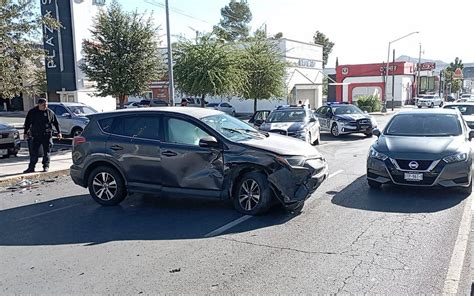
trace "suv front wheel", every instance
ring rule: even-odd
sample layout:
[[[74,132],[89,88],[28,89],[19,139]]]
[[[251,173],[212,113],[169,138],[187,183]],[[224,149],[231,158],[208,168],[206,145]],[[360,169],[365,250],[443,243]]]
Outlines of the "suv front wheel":
[[[106,166],[99,166],[93,170],[89,176],[88,187],[90,194],[94,200],[98,203],[102,205],[109,206],[116,205],[123,201],[126,196],[126,191],[123,180],[120,174],[114,169],[110,167]]]
[[[237,185],[233,198],[233,204],[235,209],[240,212],[247,215],[257,215],[265,213],[268,209],[272,200],[272,193],[266,177],[263,173],[255,172],[251,172],[244,175],[240,182]]]

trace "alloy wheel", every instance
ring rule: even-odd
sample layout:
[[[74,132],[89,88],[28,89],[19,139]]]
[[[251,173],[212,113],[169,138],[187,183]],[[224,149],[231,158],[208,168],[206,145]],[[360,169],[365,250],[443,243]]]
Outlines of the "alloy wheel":
[[[114,177],[110,174],[106,172],[101,172],[96,175],[93,181],[93,189],[96,196],[100,199],[106,201],[110,200],[116,196],[117,190],[117,183]]]
[[[252,179],[247,179],[247,180],[243,182],[240,188],[239,193],[239,203],[243,210],[250,211],[252,210],[259,204],[260,200],[260,187],[256,181]]]
[[[335,124],[334,123],[331,129],[331,134],[336,137],[339,136],[339,130],[337,125]]]

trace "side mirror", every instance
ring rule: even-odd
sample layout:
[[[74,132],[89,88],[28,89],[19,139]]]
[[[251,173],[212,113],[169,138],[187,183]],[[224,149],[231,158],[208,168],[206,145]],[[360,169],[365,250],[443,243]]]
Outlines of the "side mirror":
[[[206,136],[208,137],[201,138],[199,141],[199,146],[203,148],[219,148],[219,144],[216,138],[211,136]]]
[[[69,113],[64,113],[60,116],[66,118],[71,118],[71,114]]]
[[[474,137],[474,130],[470,130],[469,133],[469,141],[471,141]]]
[[[311,117],[309,121],[309,122],[313,123],[317,121],[316,120],[314,117]]]
[[[254,124],[257,126],[259,126],[263,124],[265,122],[261,119],[258,119],[254,121]]]
[[[372,134],[378,137],[380,137],[381,133],[382,132],[378,129],[374,129],[372,133],[374,133]]]

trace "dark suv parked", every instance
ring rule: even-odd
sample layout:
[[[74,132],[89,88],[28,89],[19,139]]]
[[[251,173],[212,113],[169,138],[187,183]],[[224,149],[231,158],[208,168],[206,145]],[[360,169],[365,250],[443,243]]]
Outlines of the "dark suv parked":
[[[128,193],[135,192],[158,194],[162,196],[187,196],[223,199],[231,199],[236,209],[245,214],[261,214],[271,205],[273,200],[279,200],[284,206],[293,211],[301,211],[305,201],[327,177],[327,164],[324,158],[314,147],[298,140],[278,135],[259,132],[247,124],[231,116],[216,110],[197,108],[168,107],[125,110],[91,115],[89,123],[80,136],[75,138],[72,157],[71,176],[76,184],[88,188],[93,199],[103,205],[114,205],[120,203]]]

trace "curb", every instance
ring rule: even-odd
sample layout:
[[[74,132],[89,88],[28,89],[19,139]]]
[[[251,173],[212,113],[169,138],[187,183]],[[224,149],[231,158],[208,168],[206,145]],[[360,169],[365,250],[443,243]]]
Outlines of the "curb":
[[[44,179],[57,177],[69,175],[69,167],[68,169],[64,169],[55,171],[51,171],[46,173],[41,172],[28,174],[21,174],[13,176],[5,177],[0,177],[0,186],[11,185],[20,181],[24,179],[35,180],[40,180]]]

